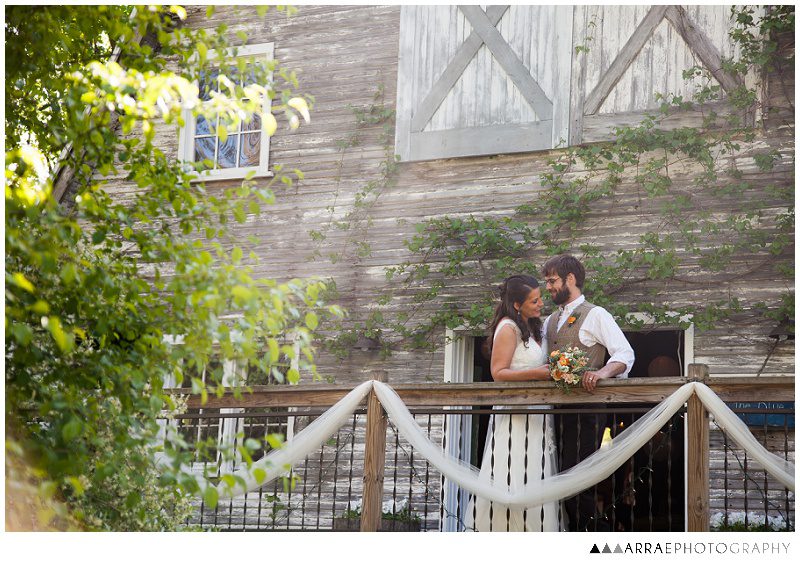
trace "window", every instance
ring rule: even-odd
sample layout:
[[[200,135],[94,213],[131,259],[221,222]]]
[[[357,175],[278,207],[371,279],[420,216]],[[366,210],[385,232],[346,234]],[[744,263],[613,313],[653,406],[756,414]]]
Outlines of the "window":
[[[179,158],[185,162],[196,162],[205,161],[211,167],[200,172],[197,181],[240,179],[254,172],[256,176],[271,176],[268,166],[269,150],[269,137],[263,127],[260,116],[255,116],[248,122],[243,121],[234,129],[229,130],[224,140],[218,134],[219,119],[195,118],[188,109],[184,115],[185,127],[181,129],[178,148]],[[261,58],[265,61],[273,60],[273,43],[264,43],[237,47],[236,57],[250,59]],[[201,78],[198,85],[202,100],[209,100],[212,92],[218,90],[218,72],[213,72]],[[266,99],[262,110],[266,113],[270,111],[271,101]],[[246,86],[248,74],[244,74],[238,81],[241,86]],[[209,59],[215,58],[214,52],[209,52]]]

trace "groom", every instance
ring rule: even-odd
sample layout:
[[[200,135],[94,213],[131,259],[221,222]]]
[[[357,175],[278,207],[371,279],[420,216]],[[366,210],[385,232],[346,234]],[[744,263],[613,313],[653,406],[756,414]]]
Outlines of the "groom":
[[[583,386],[588,393],[595,390],[598,380],[616,377],[627,377],[634,363],[634,352],[618,325],[606,310],[587,301],[582,293],[585,277],[585,269],[579,260],[572,256],[564,254],[551,258],[544,264],[543,271],[546,288],[559,309],[546,318],[544,325],[544,345],[546,353],[575,346],[588,353],[590,367],[598,369],[584,373]],[[604,431],[606,418],[605,414],[561,414],[556,416],[556,432],[561,457],[559,467],[563,471],[570,468],[590,455],[599,448]],[[593,487],[564,502],[568,517],[569,531],[604,531],[612,529],[608,522],[599,517]],[[575,405],[569,407],[586,409],[604,406]],[[611,356],[605,364],[606,354]]]

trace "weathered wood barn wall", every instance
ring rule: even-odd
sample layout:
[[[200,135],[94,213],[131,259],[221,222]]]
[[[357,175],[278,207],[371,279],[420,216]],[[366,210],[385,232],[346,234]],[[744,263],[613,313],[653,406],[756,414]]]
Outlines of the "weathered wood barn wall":
[[[454,7],[302,6],[291,19],[273,11],[258,18],[251,7],[221,7],[208,19],[204,7],[190,9],[186,25],[212,28],[224,22],[232,33],[246,31],[249,44],[274,42],[274,58],[300,75],[301,91],[315,96],[311,123],[292,133],[282,127],[270,142],[270,163],[301,168],[306,178],[289,189],[279,189],[277,202],[265,215],[251,218],[239,234],[263,238],[255,274],[278,279],[316,275],[335,278],[342,305],[356,317],[377,306],[377,299],[387,286],[384,270],[411,258],[403,240],[414,236],[414,224],[444,215],[482,217],[508,214],[541,191],[540,175],[548,169],[547,160],[558,154],[552,145],[567,139],[574,143],[605,139],[611,127],[634,123],[657,102],[654,92],[690,93],[695,86],[681,78],[681,71],[695,64],[709,66],[735,53],[727,36],[729,7],[652,8],[648,7],[491,7],[487,13]],[[771,321],[749,321],[694,335],[694,360],[710,365],[712,373],[756,373],[769,350]],[[359,232],[327,230],[325,242],[314,242],[309,234],[346,215],[360,187],[381,178],[380,167],[385,155],[383,124],[357,126],[354,110],[364,111],[377,102],[397,110],[397,152],[402,158],[394,183],[382,191]],[[389,370],[389,381],[442,380],[445,352],[441,349],[432,354],[399,350],[387,359],[358,349],[344,362],[323,354],[319,361],[322,373],[344,383],[362,381],[373,367]],[[635,244],[641,232],[659,224],[657,204],[643,200],[633,182],[626,182],[614,202],[601,202],[587,221],[590,226],[602,218],[602,227],[587,236],[587,241],[613,250]],[[752,143],[744,144],[737,165],[756,188],[745,197],[762,202],[770,198],[757,189],[767,184],[792,182],[793,128],[770,129]],[[677,302],[731,293],[747,304],[772,299],[791,289],[766,265],[740,279],[711,285],[674,284],[670,290]],[[486,282],[453,281],[446,295],[466,301],[486,291]],[[779,345],[765,371],[793,371],[793,346]],[[758,171],[751,153],[774,147],[782,154],[772,173]],[[158,133],[162,149],[177,157],[178,135],[170,128]],[[358,239],[368,242],[372,253],[362,258],[346,254]],[[390,314],[414,302],[401,294],[381,309]],[[674,177],[691,191],[692,170]],[[784,86],[768,85],[767,96],[784,97]],[[674,123],[697,124],[698,116],[678,115]],[[725,88],[731,78],[715,69],[715,77]],[[114,187],[122,199],[129,186],[121,182]],[[592,45],[588,52],[575,54],[575,45]],[[328,255],[344,251],[343,259],[333,263]],[[358,135],[357,144],[341,148],[352,135]],[[540,150],[518,152],[525,143]],[[461,67],[454,69],[450,62],[461,57]],[[447,70],[450,83],[438,78]]]
[[[302,91],[315,97],[311,123],[291,133],[283,122],[270,141],[269,163],[300,168],[306,177],[289,188],[278,188],[276,205],[235,230],[243,238],[252,234],[261,238],[254,275],[279,279],[314,276],[335,278],[340,304],[357,318],[373,307],[390,314],[415,304],[412,293],[400,294],[380,308],[377,300],[388,287],[384,271],[412,258],[404,242],[415,234],[415,224],[446,215],[487,217],[507,215],[542,191],[541,177],[563,141],[575,144],[607,139],[613,127],[636,124],[648,109],[658,105],[654,92],[689,95],[695,85],[682,79],[681,70],[698,64],[714,69],[715,80],[727,90],[733,80],[718,70],[720,58],[735,55],[727,35],[729,7],[572,6],[560,7],[489,7],[485,14],[479,7],[302,6],[291,19],[272,10],[259,18],[252,7],[225,6],[207,18],[205,7],[189,7],[186,26],[213,28],[225,22],[231,35],[244,30],[250,44],[274,42],[274,56],[283,66],[297,71]],[[693,335],[693,361],[708,364],[713,374],[756,374],[772,345],[770,320],[747,319]],[[432,353],[399,349],[386,359],[374,351],[354,350],[344,361],[324,352],[316,359],[321,373],[343,384],[361,382],[374,368],[388,371],[389,382],[442,381],[445,370],[445,351],[441,348]],[[754,142],[744,143],[736,165],[755,186],[744,198],[784,208],[761,190],[765,185],[793,183],[794,129],[791,115],[769,122]],[[586,235],[586,242],[612,250],[636,245],[640,234],[659,224],[658,203],[642,198],[633,180],[626,180],[614,201],[601,201],[586,222],[601,227]],[[699,269],[694,283],[671,284],[670,292],[678,303],[731,293],[748,306],[794,290],[768,263],[739,279],[706,285]],[[369,219],[350,231],[330,230],[330,223],[344,218],[361,188],[380,179],[387,150],[385,124],[357,124],[357,114],[377,104],[396,111],[388,152],[401,155],[396,175],[369,210]],[[762,95],[767,104],[782,105],[788,92],[793,102],[793,78],[770,76]],[[445,296],[467,302],[486,292],[488,282],[452,280]],[[764,372],[794,372],[794,345],[780,343]],[[156,136],[161,149],[178,160],[179,134],[172,128],[162,128]],[[751,155],[771,148],[781,152],[773,171],[760,172]],[[121,179],[110,179],[110,189],[122,200],[139,189]],[[673,125],[697,125],[699,116],[688,111],[671,119]],[[691,192],[693,171],[682,171],[672,181]],[[371,252],[358,256],[352,251],[358,241],[367,242]],[[323,242],[311,238],[314,230],[326,233]],[[575,46],[592,44],[590,50],[576,53]],[[424,317],[432,306],[422,306],[417,316]],[[208,183],[211,191],[227,182]],[[431,510],[431,523],[440,512]]]

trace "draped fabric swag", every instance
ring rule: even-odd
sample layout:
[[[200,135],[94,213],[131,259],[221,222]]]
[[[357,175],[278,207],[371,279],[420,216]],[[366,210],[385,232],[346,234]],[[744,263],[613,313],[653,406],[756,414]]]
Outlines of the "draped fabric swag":
[[[220,496],[233,497],[252,491],[286,473],[286,469],[314,452],[343,426],[368,393],[373,389],[391,421],[415,450],[451,481],[473,494],[513,508],[527,508],[570,497],[607,478],[655,435],[692,395],[696,394],[716,422],[743,449],[789,490],[794,491],[795,481],[794,464],[771,453],[760,444],[747,427],[725,403],[707,385],[697,382],[685,384],[639,419],[613,440],[611,446],[604,446],[576,466],[551,477],[529,481],[523,490],[512,491],[507,486],[480,479],[478,469],[444,452],[441,447],[431,441],[415,420],[397,393],[387,384],[369,380],[355,388],[282,447],[269,453],[249,467],[241,466],[233,473],[241,479],[232,486],[221,484],[217,486]],[[202,474],[184,465],[182,470],[196,478],[202,491],[212,485]],[[162,467],[168,464],[168,456],[160,453],[156,464]],[[165,435],[177,435],[175,428],[167,428]],[[254,473],[259,468],[264,474]]]

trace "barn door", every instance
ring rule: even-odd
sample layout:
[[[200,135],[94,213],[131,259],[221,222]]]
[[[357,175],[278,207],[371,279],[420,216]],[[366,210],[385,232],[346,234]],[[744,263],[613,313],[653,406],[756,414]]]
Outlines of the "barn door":
[[[736,57],[735,46],[728,35],[731,25],[731,6],[580,6],[575,8],[574,43],[580,48],[574,51],[572,73],[573,85],[570,115],[570,144],[575,144],[610,139],[615,127],[639,124],[648,109],[658,108],[662,102],[656,93],[678,95],[690,102],[692,93],[703,83],[701,78],[686,80],[683,76],[684,70],[697,66],[707,69],[713,78],[710,84],[721,87],[723,97],[743,85],[741,81],[724,70],[723,59]],[[700,124],[702,117],[700,112],[678,113],[673,121],[675,126],[694,126]],[[716,109],[724,112],[727,105],[721,102]]]
[[[476,6],[403,6],[401,13],[396,152],[405,161],[529,151],[551,148],[567,141],[572,29],[572,6],[502,6]]]

